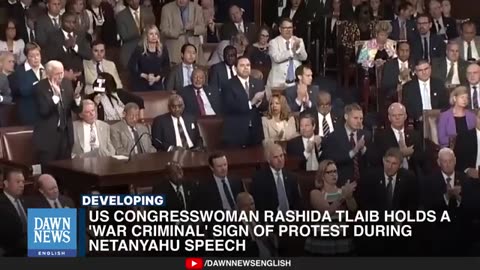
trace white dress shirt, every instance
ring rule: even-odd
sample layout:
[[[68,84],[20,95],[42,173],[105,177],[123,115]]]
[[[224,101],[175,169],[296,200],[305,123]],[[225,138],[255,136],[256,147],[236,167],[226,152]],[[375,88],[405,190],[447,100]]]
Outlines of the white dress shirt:
[[[180,192],[182,197],[183,203],[185,207],[187,206],[186,202],[185,195],[183,187],[183,185],[175,185],[173,182],[169,181],[169,182],[171,185],[175,193],[178,194],[178,192]]]
[[[70,34],[75,37],[75,34],[73,32],[69,33],[68,33],[64,30],[62,28],[63,35],[64,33],[65,40],[68,40],[70,38],[69,35]],[[74,51],[78,53],[78,44],[75,44],[75,46],[73,48]],[[67,51],[67,49],[64,45],[63,48],[66,53]]]
[[[182,63],[183,81],[183,85],[184,87],[190,85],[191,83],[191,76],[193,72],[193,65],[188,65],[184,63]],[[174,89],[178,91],[182,89]]]
[[[400,133],[403,133],[403,137],[406,145],[406,135],[403,128],[400,130],[396,129],[392,127],[391,127],[395,136],[397,142],[400,146]],[[403,160],[402,167],[406,169],[408,169],[409,168],[408,163],[408,158],[410,157],[404,157]]]
[[[400,71],[404,68],[408,69],[409,67],[409,65],[408,60],[403,62],[403,60],[402,62],[399,58],[398,61],[399,71]]]
[[[201,99],[202,97],[203,104],[205,111],[206,115],[216,115],[216,114],[212,106],[211,105],[207,96],[206,93],[202,87],[200,90],[199,88]],[[194,88],[195,94],[196,96],[197,94],[197,89]]]
[[[455,185],[455,172],[453,172],[450,176],[445,174],[442,170],[442,175],[446,185],[448,186],[446,187],[450,186],[453,188]],[[449,202],[449,199],[447,193],[447,191],[444,195],[444,200],[446,204],[447,206]],[[461,202],[462,201],[457,199],[457,207],[460,206]],[[448,182],[447,183],[447,178],[450,178],[450,181]]]
[[[453,65],[454,71],[451,83],[454,84],[460,84],[460,81],[458,71],[458,62],[459,61],[453,63]],[[447,63],[447,73],[446,73],[447,75],[450,71],[451,63],[452,63],[448,58],[446,59]]]
[[[288,207],[289,210],[290,208],[290,207],[287,194],[286,195],[286,190],[284,180],[282,171],[280,170],[278,175],[277,172],[279,172],[278,171],[271,167],[270,168],[275,181],[275,184],[277,188],[277,193],[279,189],[279,185],[282,185],[285,192],[286,203]],[[280,208],[280,200],[278,203],[278,207]],[[276,194],[277,196],[279,195],[277,194]],[[279,176],[278,178],[277,175]],[[280,210],[279,208],[278,210]]]
[[[214,174],[214,178],[221,198],[222,204],[224,210],[235,210],[231,208],[225,193],[224,190],[222,180],[221,178],[215,175]],[[225,181],[232,199],[235,203],[235,198],[233,195],[232,190],[227,177],[224,177]]]
[[[479,60],[480,58],[479,53],[476,46],[475,41],[476,40],[472,40],[471,42],[470,40],[471,51],[472,55],[471,55],[473,59]],[[467,60],[468,50],[468,42],[466,41],[463,42],[464,50],[464,59]]]
[[[225,65],[227,72],[227,76],[229,80],[230,78],[231,80],[232,76],[230,76],[230,68],[226,63]],[[237,74],[236,67],[234,66],[232,66],[232,70],[233,76],[237,76]]]
[[[419,80],[418,79],[420,91],[422,102],[422,106],[423,110],[430,110],[432,109],[431,100],[431,93],[430,84],[430,80],[429,78],[426,82]]]
[[[334,130],[334,127],[333,122],[331,117],[331,113],[329,113],[325,116],[323,114],[319,113],[318,114],[318,122],[317,124],[319,128],[319,132],[318,135],[322,137],[324,137],[323,128],[323,122],[324,116],[326,119],[327,123],[329,127],[329,131],[331,134]]]
[[[392,177],[392,196],[393,196],[395,188],[396,182],[397,174],[394,175],[390,177]],[[388,185],[388,180],[389,176],[388,175],[384,173],[385,181],[385,186],[387,189]]]
[[[440,35],[446,34],[446,30],[445,26],[443,22],[443,18],[442,17],[438,17],[440,18],[434,19],[434,26],[437,30],[437,35],[442,34]],[[437,21],[440,26],[440,29],[437,28]]]
[[[175,132],[176,142],[176,146],[181,147],[189,148],[193,147],[193,144],[190,138],[184,122],[183,117],[178,118],[171,116],[172,119]],[[181,140],[179,131],[178,126],[178,120],[180,120],[180,123],[184,131],[184,134],[187,140],[188,147],[183,146]]]
[[[50,19],[51,20],[53,25],[55,26],[54,21],[58,24],[59,28],[61,26],[60,15],[54,16],[52,16],[49,12],[48,15]]]
[[[93,150],[90,145],[90,135],[91,125],[85,122],[83,122],[84,142],[84,148],[83,146],[84,153],[87,153]],[[96,125],[94,122],[93,127],[95,135],[95,148],[99,148],[99,143],[98,130]]]
[[[285,8],[287,3],[286,4],[287,0],[282,0],[282,5],[280,6],[278,6],[278,17],[281,17],[282,16],[282,12],[284,8]],[[279,1],[274,1],[277,2]]]
[[[245,88],[245,86],[246,82],[249,86],[250,88],[249,82],[249,78],[247,79],[245,79],[239,76],[237,76],[241,83],[249,100],[248,102],[249,106],[249,109],[252,109],[252,106],[257,104],[253,104],[252,105],[251,100],[253,97],[250,97]]]
[[[238,32],[245,33],[244,21],[243,23],[243,21],[239,23],[235,23],[236,29],[237,27]]]
[[[292,19],[294,18],[292,17],[294,17],[297,10],[298,9],[294,9],[292,8],[291,7],[290,12],[289,18]]]

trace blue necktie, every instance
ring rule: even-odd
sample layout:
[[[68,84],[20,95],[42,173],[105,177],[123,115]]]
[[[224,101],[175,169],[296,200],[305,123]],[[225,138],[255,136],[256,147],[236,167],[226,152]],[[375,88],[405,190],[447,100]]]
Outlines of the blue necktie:
[[[295,75],[294,66],[293,58],[289,58],[289,62],[287,72],[286,82],[288,83],[292,83],[295,79]],[[286,46],[287,50],[290,50],[289,41],[286,41]]]
[[[282,184],[282,178],[280,173],[282,172],[278,171],[276,173],[276,183],[277,191],[278,203],[278,207],[281,212],[285,212],[289,210],[289,205],[288,200],[285,189],[284,184],[283,182]]]

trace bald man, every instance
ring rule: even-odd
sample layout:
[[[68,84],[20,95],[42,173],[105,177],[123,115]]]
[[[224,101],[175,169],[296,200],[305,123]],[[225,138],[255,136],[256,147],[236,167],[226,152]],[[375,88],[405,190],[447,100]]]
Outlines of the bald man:
[[[74,203],[72,199],[60,194],[58,187],[57,182],[53,176],[48,174],[42,174],[37,180],[39,195],[32,198],[32,208],[73,208],[75,207]]]
[[[374,138],[376,150],[376,159],[374,163],[377,165],[381,165],[382,158],[388,149],[394,147],[400,148],[400,150],[405,158],[402,163],[403,168],[416,171],[423,165],[424,157],[423,145],[421,137],[419,133],[413,129],[409,129],[405,128],[405,122],[407,118],[406,109],[401,103],[392,103],[388,109],[388,118],[391,125],[376,132]]]
[[[470,94],[469,93],[470,103],[471,109],[475,110],[480,108],[480,65],[479,65],[475,63],[474,64],[470,64],[467,68],[466,73],[467,71],[467,82],[466,86],[469,90]]]

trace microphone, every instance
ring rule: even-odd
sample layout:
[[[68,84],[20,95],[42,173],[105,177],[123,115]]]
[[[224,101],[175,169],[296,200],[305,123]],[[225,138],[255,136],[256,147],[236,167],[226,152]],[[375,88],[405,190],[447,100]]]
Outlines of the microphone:
[[[133,146],[130,150],[128,157],[127,164],[131,159],[133,151],[138,144],[139,144],[141,140],[144,135],[148,135],[149,137],[159,143],[159,144],[163,145],[163,142],[158,139],[154,137],[149,133],[147,132],[143,132],[135,142]]]

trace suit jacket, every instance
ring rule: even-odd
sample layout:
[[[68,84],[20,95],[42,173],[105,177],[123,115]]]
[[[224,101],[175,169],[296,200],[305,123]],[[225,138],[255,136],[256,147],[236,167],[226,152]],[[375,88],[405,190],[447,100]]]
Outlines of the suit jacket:
[[[175,147],[177,144],[175,133],[175,129],[173,125],[172,117],[170,113],[165,114],[161,115],[154,118],[152,126],[152,135],[153,139],[152,141],[155,148],[159,151],[167,151],[171,147]],[[198,125],[196,119],[192,116],[185,113],[182,116],[185,125],[186,131],[190,139],[193,144],[193,148],[203,147],[203,141],[200,135]]]
[[[24,64],[24,65],[17,66],[15,73],[13,74],[17,90],[10,85],[13,92],[14,100],[17,104],[17,113],[19,117],[20,121],[23,125],[34,125],[39,118],[38,109],[35,103],[34,97],[34,93],[36,85],[39,81],[39,79],[34,72],[28,65]]]
[[[49,14],[43,14],[45,15],[39,17],[36,22],[35,27],[35,32],[37,41],[41,48],[47,48],[50,42],[49,43],[49,38],[50,34],[57,30],[59,30],[59,28],[55,28],[52,21],[48,15]],[[58,20],[59,27],[61,24],[61,20],[59,15]]]
[[[359,185],[358,192],[360,198],[359,202],[361,209],[368,210],[379,210],[377,211],[393,210],[414,211],[418,209],[420,197],[420,186],[412,172],[402,168],[400,168],[396,175],[391,208],[389,207],[387,199],[387,180],[383,168],[372,168],[367,172]]]
[[[197,101],[197,96],[196,91],[192,85],[188,85],[180,90],[178,93],[183,98],[185,106],[185,113],[197,117],[201,116],[200,112],[200,108]],[[217,116],[222,113],[221,104],[221,98],[220,91],[217,90],[205,85],[203,89],[211,106]]]
[[[85,94],[88,95],[93,93],[93,84],[98,77],[96,65],[97,63],[93,60],[83,60],[83,67],[85,82]],[[116,83],[117,89],[122,89],[123,87],[118,71],[114,62],[105,59],[101,62],[101,66],[103,71],[112,75]]]
[[[245,89],[238,77],[235,77],[229,80],[225,88],[221,92],[224,116],[223,139],[225,144],[233,146],[243,146],[260,144],[264,138],[261,120],[261,113],[267,110],[268,104],[265,97],[257,109],[255,106],[249,107],[249,102],[257,92],[260,92],[264,90],[263,81],[249,77],[249,95],[247,96]]]
[[[432,74],[431,76],[436,78],[446,83],[446,79],[448,74],[447,59],[444,57],[440,58],[436,58],[432,59]],[[466,74],[466,70],[468,66],[468,62],[465,61],[460,59],[457,63],[457,71],[460,83],[461,84],[466,84],[467,82]]]
[[[294,35],[303,39],[303,40],[307,40],[308,30],[307,24],[310,19],[310,14],[308,10],[306,9],[306,5],[303,3],[301,3],[297,10],[292,18],[294,30]],[[291,8],[291,7],[286,6],[282,11],[282,16],[280,17],[285,17],[290,18]]]
[[[255,203],[256,209],[259,211],[269,210],[274,211],[278,210],[279,204],[275,179],[270,167],[271,166],[264,166],[266,167],[257,171],[253,177],[252,187],[251,188]],[[298,183],[294,175],[289,172],[285,169],[282,169],[282,176],[286,194],[289,204],[289,210],[301,210],[301,200]]]
[[[111,141],[111,137],[110,126],[106,123],[100,120],[95,121],[97,136],[99,143],[98,156],[111,156],[115,155],[115,149]],[[84,126],[82,120],[78,120],[73,123],[74,129],[74,144],[72,150],[72,156],[77,157],[81,157],[84,153]]]
[[[118,13],[116,17],[116,21],[117,31],[122,41],[121,52],[120,58],[122,63],[126,69],[127,68],[131,56],[138,45],[140,41],[142,32],[140,33],[136,25],[135,20],[129,8],[127,7]],[[140,19],[142,28],[150,23],[154,16],[151,10],[147,8],[140,7]]]
[[[71,82],[65,79],[61,82],[62,94],[62,101],[64,110],[62,111],[59,103],[55,104],[52,99],[53,93],[48,79],[42,79],[36,84],[36,88],[33,92],[34,98],[38,112],[39,117],[35,124],[33,135],[33,140],[36,150],[40,152],[47,152],[56,151],[58,141],[51,138],[57,138],[57,129],[60,117],[64,117],[66,125],[67,141],[67,148],[70,150],[74,143],[72,117],[72,111],[75,113],[79,111],[79,107],[73,97],[74,93]]]
[[[193,44],[197,49],[197,59],[203,59],[203,53],[200,41],[200,36],[207,34],[207,29],[203,14],[201,7],[197,4],[190,2],[188,6],[188,23],[192,24],[194,27],[193,31],[184,32],[184,29],[180,9],[176,3],[172,2],[163,6],[161,14],[161,21],[160,25],[161,33],[163,37],[163,41],[168,50],[170,61],[177,64],[181,63],[181,47],[186,43]]]
[[[430,59],[438,57],[445,57],[446,53],[446,45],[442,37],[439,36],[432,33],[430,33],[429,44],[429,55]],[[420,34],[416,32],[411,34],[408,40],[411,46],[411,56],[414,63],[419,60],[423,58],[423,45]]]
[[[355,18],[355,12],[351,3],[351,1],[342,1],[340,15],[340,19],[343,20],[353,21]],[[354,9],[356,10],[358,7],[358,6]]]
[[[345,184],[347,180],[353,180],[354,168],[354,162],[352,158],[350,158],[349,153],[353,148],[350,143],[350,138],[347,134],[345,126],[343,124],[335,126],[335,131],[325,138],[322,142],[323,153],[322,154],[322,158],[333,160],[336,163],[338,172],[338,180],[337,185],[341,186]],[[357,141],[361,139],[362,136],[364,136],[366,151],[364,154],[358,152],[359,157],[360,177],[365,169],[367,169],[369,159],[374,152],[371,148],[371,134],[366,130],[358,130],[356,133]]]
[[[262,119],[262,123],[264,136],[264,142],[269,141],[287,141],[297,136],[298,134],[295,119],[293,115],[289,117],[288,121],[284,120],[285,124],[285,128],[281,129],[277,124],[276,120],[267,118],[269,117],[263,115]],[[283,136],[279,136],[283,130]]]
[[[184,210],[178,197],[176,191],[172,185],[172,183],[167,179],[161,179],[159,183],[153,187],[152,194],[159,194],[163,195],[168,199],[168,203],[166,203],[165,207],[162,207],[162,210],[168,210],[166,211],[177,210]],[[184,203],[187,210],[191,210],[195,205],[193,204],[194,192],[193,186],[188,184],[184,182],[182,185],[184,199]]]
[[[123,120],[117,123],[116,123],[110,127],[110,136],[111,142],[113,146],[116,150],[116,155],[121,155],[128,156],[135,143],[130,126]],[[149,136],[143,136],[138,144],[142,148],[145,153],[153,153],[157,150],[153,147],[152,142]],[[140,136],[145,133],[151,134],[150,133],[147,127],[142,124],[136,124],[135,128]]]
[[[342,116],[343,113],[338,111],[338,109],[334,108],[332,108],[330,112],[330,116],[332,121],[334,131],[339,125],[340,123],[344,123],[343,114]],[[320,134],[319,132],[321,126],[323,129],[322,123],[319,122],[319,117],[318,113],[319,113],[316,107],[314,107],[310,110],[306,112],[310,113],[314,118],[315,120],[315,131],[314,131],[316,135]],[[333,131],[331,130],[330,130],[330,135]]]
[[[65,70],[71,69],[74,71],[83,71],[83,60],[91,58],[91,50],[88,42],[83,33],[78,33],[76,36],[76,45],[78,45],[78,51],[70,50],[65,51],[64,46],[66,40],[64,35],[63,30],[58,30],[51,33],[48,38],[49,44],[46,50],[46,61],[57,60],[63,63]]]
[[[21,220],[15,207],[12,203],[4,193],[5,192],[0,192],[0,217],[2,221],[0,224],[0,248],[4,250],[5,253],[4,256],[25,256],[27,247],[26,230],[23,228]],[[27,215],[27,208],[24,200],[21,198],[21,202],[24,209]]]
[[[306,169],[307,160],[304,154],[305,148],[303,141],[303,137],[300,135],[292,139],[287,142],[287,146],[286,148],[288,157],[289,156],[293,156],[297,157],[300,161],[300,167],[301,171]],[[317,158],[318,162],[320,162],[321,158],[320,154],[321,154],[315,146],[315,154]]]
[[[408,117],[416,121],[422,116],[423,112],[423,107],[422,100],[420,92],[419,79],[413,79],[405,84],[403,87],[403,103],[405,106],[407,111]],[[444,109],[448,107],[449,103],[449,99],[446,92],[445,85],[441,81],[437,79],[432,77],[430,80],[430,89],[431,101],[432,109]]]
[[[231,21],[230,21],[223,24],[220,30],[220,39],[223,40],[229,40],[239,32],[237,26]],[[244,29],[244,33],[249,41],[252,40],[256,40],[257,36],[257,31],[258,31],[256,26],[254,22],[249,23],[244,21],[243,24]]]
[[[440,114],[437,126],[438,136],[438,141],[441,147],[449,147],[449,138],[457,135],[455,119],[453,113],[453,108],[452,108]],[[474,113],[468,110],[465,113],[468,130],[475,128],[476,124],[476,117]]]
[[[446,29],[446,31],[445,35],[441,35],[441,37],[445,40],[449,40],[454,39],[458,37],[457,24],[455,20],[455,19],[442,16],[443,18],[442,17],[443,24]],[[437,34],[437,27],[435,21],[435,19],[433,19],[431,30],[432,34]]]
[[[209,175],[208,178],[202,181],[201,180],[194,198],[192,206],[196,209],[201,210],[223,210],[223,206],[219,190],[213,175]],[[233,200],[235,201],[238,194],[244,191],[244,187],[241,179],[231,176],[226,176],[233,196]]]
[[[479,169],[476,167],[477,151],[478,147],[477,140],[477,129],[475,128],[461,134],[457,134],[456,142],[454,150],[457,160],[456,165],[456,170],[460,171],[464,171],[469,168]]]
[[[291,50],[286,50],[286,45],[284,40],[280,35],[269,42],[269,54],[272,60],[272,67],[268,76],[268,80],[267,84],[271,87],[277,87],[285,84],[286,82],[288,66],[289,66],[289,59],[291,55]],[[301,65],[303,60],[304,62],[307,58],[307,54],[303,40],[301,39],[299,50],[297,52],[293,52],[293,57],[294,69]]]
[[[8,104],[12,102],[11,88],[10,87],[8,77],[4,73],[0,73],[0,95],[2,98],[2,102],[1,100],[0,104]]]
[[[228,72],[226,65],[224,61],[222,61],[210,67],[209,72],[208,78],[209,80],[208,85],[214,89],[218,89],[220,92],[224,86],[225,87],[228,81]]]
[[[102,26],[95,25],[94,21],[94,32],[96,33],[97,37],[106,43],[107,47],[113,46],[117,47],[119,43],[117,39],[117,31],[115,15],[114,10],[111,4],[107,2],[102,1],[100,5],[99,10],[103,15],[104,21]],[[90,11],[94,14],[92,7],[87,7]],[[95,16],[97,15],[92,15]]]
[[[332,1],[330,0],[326,0],[324,5],[322,0],[309,0],[306,6],[306,10],[310,12],[309,18],[314,19],[321,18],[326,15],[330,13],[332,8]]]
[[[464,40],[460,37],[459,37],[453,40],[459,44],[460,52],[460,58],[466,61],[468,61],[468,59],[466,59],[466,50],[464,46]],[[480,37],[476,36],[474,39],[475,46],[480,58]],[[478,58],[477,60],[479,60]]]
[[[21,2],[17,1],[12,7],[11,11],[8,13],[9,17],[15,19],[16,23],[16,28],[17,38],[19,38],[23,39],[26,44],[29,40],[28,33],[26,23],[26,11],[23,7]]]
[[[286,97],[287,101],[288,104],[292,112],[300,112],[301,108],[302,107],[298,105],[296,101],[297,95],[297,85],[296,85],[288,87],[284,91],[284,96]],[[317,99],[319,92],[319,87],[315,85],[311,85],[308,89],[309,100],[311,101],[311,108],[316,107]],[[307,109],[309,108],[305,108],[303,109]]]
[[[397,94],[397,86],[399,82],[399,78],[400,70],[398,57],[393,59],[389,60],[385,63],[383,70],[382,86],[382,90],[385,91],[386,97],[391,97]],[[408,64],[410,71],[414,71],[414,65],[410,60]],[[411,73],[409,78],[413,78],[413,73]]]
[[[30,197],[27,203],[29,208],[51,208],[50,204],[44,195],[40,194],[35,194],[37,195]],[[61,208],[75,208],[75,205],[72,199],[68,197],[63,195],[59,195],[58,199],[61,205]]]
[[[183,73],[183,66],[182,62],[171,69],[166,82],[166,90],[174,90],[179,91],[184,88],[183,84],[184,80]],[[197,68],[197,64],[193,64],[193,69]]]
[[[414,152],[408,160],[408,167],[411,171],[422,165],[425,159],[425,154],[423,145],[423,141],[420,134],[417,131],[405,128],[404,131],[404,137],[407,147],[414,146]],[[374,163],[379,166],[381,166],[383,157],[389,148],[398,148],[399,145],[394,132],[390,125],[384,129],[378,130],[375,134],[374,143],[376,150],[377,157]]]
[[[398,18],[392,21],[391,22],[392,28],[392,32],[390,33],[389,38],[394,40],[399,41],[400,39],[400,27]],[[414,34],[417,30],[415,21],[411,19],[410,19],[406,21],[406,31],[407,38],[408,40],[408,36]]]

